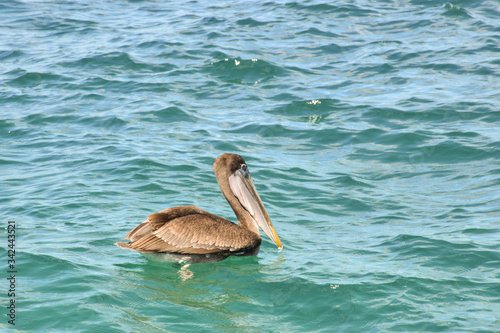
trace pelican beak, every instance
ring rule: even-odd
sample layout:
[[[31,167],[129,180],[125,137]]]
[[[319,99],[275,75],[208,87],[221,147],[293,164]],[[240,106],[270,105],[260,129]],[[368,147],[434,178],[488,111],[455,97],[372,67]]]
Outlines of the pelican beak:
[[[283,246],[274,228],[255,187],[249,172],[245,166],[245,170],[241,169],[234,172],[229,178],[229,183],[231,189],[242,205],[250,214],[253,217],[257,224],[278,247],[279,251],[283,250]]]

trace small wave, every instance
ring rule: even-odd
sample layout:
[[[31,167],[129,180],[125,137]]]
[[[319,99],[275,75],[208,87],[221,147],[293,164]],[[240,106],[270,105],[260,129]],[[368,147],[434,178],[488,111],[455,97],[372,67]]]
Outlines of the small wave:
[[[309,47],[300,47],[297,49],[309,50],[313,51],[317,54],[319,55],[338,54],[350,52],[351,52],[359,47],[355,45],[348,45],[342,46],[338,44],[334,43],[329,43],[329,44],[311,48]]]
[[[51,84],[59,84],[66,81],[71,80],[71,79],[61,75],[51,73],[37,72],[30,72],[19,70],[21,71],[17,71],[17,77],[8,81],[7,80],[7,84],[13,87],[22,88],[32,88],[42,86],[48,86]],[[11,75],[14,73],[13,72],[7,73]]]
[[[264,26],[270,24],[266,22],[262,22],[251,18],[247,18],[245,19],[241,19],[235,22],[239,25],[247,26],[251,27]]]
[[[123,52],[111,52],[109,53],[99,54],[74,61],[60,63],[59,65],[70,68],[73,68],[81,70],[88,70],[100,73],[109,73],[138,72],[150,72],[154,73],[170,71],[176,68],[176,66],[170,63],[156,64],[144,63],[132,57],[127,53]]]
[[[180,48],[184,46],[184,44],[179,42],[170,42],[163,40],[150,40],[150,41],[139,43],[136,48],[143,49],[157,49],[163,51],[167,49],[176,48]]]
[[[318,29],[319,28],[310,28],[308,29],[298,33],[298,35],[306,34],[316,36],[320,36],[332,38],[339,38],[342,36],[341,35],[331,32]]]
[[[270,62],[256,59],[245,59],[237,58],[233,59],[225,58],[225,59],[212,63],[204,67],[204,71],[213,76],[216,77],[222,81],[230,83],[249,84],[254,84],[271,80],[275,77],[286,75],[287,70]]]
[[[88,125],[99,128],[103,128],[107,130],[111,130],[115,131],[123,129],[128,125],[128,121],[126,121],[115,115],[111,115],[109,116],[100,116],[84,117],[79,119],[78,122],[84,125]]]
[[[459,274],[479,267],[487,267],[494,268],[498,255],[493,251],[481,250],[472,243],[454,242],[445,240],[413,235],[406,234],[399,235],[380,245],[397,254],[394,260],[403,261],[418,261],[421,267],[428,267],[435,270],[441,270],[442,267],[447,267],[455,273]]]
[[[373,10],[368,8],[346,3],[335,5],[325,3],[317,4],[310,4],[312,5],[297,2],[293,2],[288,4],[287,3],[287,7],[301,11],[319,13],[322,15],[335,13],[340,17],[364,17],[364,16],[377,14],[377,12]]]
[[[447,17],[466,18],[472,18],[472,15],[465,9],[457,5],[455,5],[451,3],[448,3],[444,5],[444,10],[443,15]]]
[[[171,124],[179,122],[196,122],[196,118],[192,116],[187,112],[178,107],[173,106],[154,111],[146,111],[138,113],[140,116],[142,121],[147,121],[157,123],[155,122],[166,123]]]
[[[347,105],[339,100],[333,99],[311,99],[309,100],[295,100],[278,106],[273,109],[266,111],[270,113],[284,116],[291,119],[303,122],[311,122],[311,117],[315,116],[324,120],[328,116],[335,111],[346,109]]]
[[[5,61],[7,60],[18,59],[24,56],[25,54],[24,52],[17,50],[3,50],[5,51],[0,51],[0,60]]]

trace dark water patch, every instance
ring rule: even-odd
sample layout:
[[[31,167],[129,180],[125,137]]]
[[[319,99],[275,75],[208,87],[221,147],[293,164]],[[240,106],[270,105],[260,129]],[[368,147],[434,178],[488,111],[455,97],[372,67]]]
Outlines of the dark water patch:
[[[279,124],[275,124],[266,126],[262,126],[259,124],[253,123],[248,124],[244,124],[239,126],[235,126],[232,128],[225,131],[229,133],[240,134],[249,134],[249,133],[257,135],[261,137],[283,137],[285,132],[290,132],[287,128]]]
[[[462,323],[460,319],[449,320],[446,324],[440,321],[439,317],[446,314],[444,310],[440,310],[440,306],[446,303],[448,298],[453,292],[446,283],[429,279],[396,277],[388,276],[365,276],[362,283],[352,283],[333,282],[329,284],[316,285],[294,278],[272,284],[260,282],[261,286],[256,288],[264,292],[257,297],[253,297],[258,303],[260,307],[269,307],[273,304],[269,314],[291,325],[300,325],[302,330],[311,330],[319,332],[329,332],[332,326],[342,331],[359,330],[370,330],[375,326],[386,331],[404,331],[413,330],[440,331],[450,327],[461,327]],[[302,307],[294,309],[294,313],[290,315],[288,304],[293,304],[300,300]],[[471,285],[468,281],[458,281],[452,281],[455,287]],[[431,298],[434,305],[429,309],[421,305],[426,303],[425,298]],[[321,303],[328,304],[320,309],[312,305]],[[372,314],[372,309],[383,309],[382,313]],[[435,293],[434,289],[441,287],[442,293]],[[312,316],[316,319],[312,322],[305,319]],[[480,302],[480,297],[474,297],[474,301]],[[455,297],[454,301],[461,302],[461,298]],[[235,311],[239,309],[231,306],[231,310]],[[253,282],[249,287],[255,287]],[[385,296],[391,294],[390,299]],[[474,303],[467,306],[473,307]],[[304,320],[310,324],[304,324]]]
[[[300,50],[313,51],[318,54],[324,55],[333,54],[338,54],[351,52],[355,49],[359,47],[351,45],[341,46],[335,43],[330,43],[330,44],[317,47],[307,47],[297,48]]]
[[[79,117],[72,115],[68,115],[64,114],[60,115],[42,114],[38,113],[34,113],[22,119],[27,123],[33,126],[53,124],[70,123],[76,123],[79,121]]]
[[[6,133],[7,137],[10,141],[11,144],[15,144],[18,148],[29,147],[31,142],[34,140],[37,140],[44,136],[49,137],[51,132],[45,128],[36,130],[30,126],[22,125],[20,126],[16,126],[11,129]]]
[[[304,100],[300,101],[296,100],[278,106],[273,109],[266,111],[270,113],[284,116],[291,119],[304,122],[310,122],[310,120],[315,120],[311,117],[326,119],[329,115],[349,108],[347,104],[335,99],[326,99],[316,100]]]
[[[492,229],[474,228],[470,228],[462,230],[462,233],[467,234],[475,235],[492,234],[496,234],[500,233],[500,229]]]
[[[152,112],[151,111],[147,112],[140,112],[141,118],[144,121],[166,123],[191,122],[195,122],[196,118],[193,117],[187,112],[178,107],[173,106]]]
[[[93,92],[95,93],[86,93],[78,92],[74,94],[63,98],[63,101],[78,101],[93,102],[106,100],[106,96],[104,95],[105,94]]]
[[[198,49],[190,49],[186,50],[183,46],[178,48],[167,48],[167,51],[163,52],[157,56],[161,59],[173,59],[178,60],[182,63],[190,61],[201,62],[206,60],[206,56],[205,52],[202,52]],[[212,49],[211,45],[205,48]]]
[[[352,144],[355,139],[354,131],[342,129],[328,128],[323,129],[318,129],[313,132],[302,136],[307,137],[313,142],[317,144],[328,146],[329,145],[337,145],[342,144],[340,145]]]
[[[8,137],[10,133],[11,130],[15,128],[15,125],[13,120],[7,119],[0,119],[0,137]]]
[[[342,36],[341,35],[328,31],[324,31],[317,28],[309,28],[309,29],[299,32],[298,35],[306,34],[307,35],[320,36],[332,38],[339,38]]]
[[[484,66],[479,65],[475,65],[470,69],[471,73],[472,74],[481,75],[486,77],[490,76],[499,75],[499,72],[497,68],[492,68]]]
[[[479,268],[494,268],[500,261],[500,256],[497,252],[481,250],[471,243],[460,243],[420,236],[408,235],[400,235],[380,245],[387,248],[397,256],[392,260],[405,261],[411,260],[419,262],[420,267],[428,267],[435,270],[439,270],[443,267],[446,267],[456,274],[461,274],[467,271]]]
[[[421,156],[420,163],[434,163],[445,164],[466,163],[472,161],[477,161],[490,158],[491,156],[487,150],[461,144],[454,141],[446,141],[433,145],[428,145],[418,148],[426,150],[425,156]],[[414,162],[418,162],[416,159]]]
[[[304,145],[306,143],[324,145],[338,144],[342,143],[344,144],[349,143],[353,136],[353,132],[345,130],[332,128],[325,128],[317,129],[313,132],[294,129],[278,124],[274,124],[266,126],[263,126],[259,124],[252,123],[235,127],[224,132],[230,133],[247,134],[249,133],[264,138],[292,138],[295,140],[302,140]]]
[[[388,150],[389,149],[394,149],[401,152],[405,153],[417,150],[424,152],[424,151],[429,155],[433,153],[433,149],[428,146],[430,142],[434,140],[434,134],[430,132],[415,131],[413,132],[385,132],[379,136],[374,138],[374,140],[370,141],[371,136],[367,136],[366,142],[372,142],[377,145],[381,144],[386,146]]]
[[[128,125],[128,121],[126,121],[115,115],[108,116],[101,116],[83,117],[78,120],[79,125],[85,125],[107,130],[114,131],[126,129]]]
[[[352,135],[352,143],[379,143],[384,135],[385,135],[386,131],[376,128],[369,128],[371,129],[361,130],[363,131],[358,131]],[[392,140],[385,140],[387,143],[387,141],[392,142]]]
[[[82,38],[91,38],[98,33],[97,23],[89,21],[83,21],[79,22],[70,23],[62,22],[58,24],[60,25],[53,29],[49,29],[48,32],[47,38],[64,38],[67,34],[71,38],[79,37]]]
[[[306,280],[294,277],[283,281],[272,282],[264,280],[265,274],[257,274],[253,279],[238,287],[239,292],[233,295],[233,299],[225,299],[219,300],[219,304],[210,305],[221,307],[219,313],[233,316],[238,315],[250,318],[257,316],[263,320],[270,323],[279,317],[281,321],[294,326],[299,325],[303,331],[318,331],[318,327],[330,327],[338,322],[342,317],[337,315],[340,310],[337,302],[341,302],[329,285],[317,285]],[[217,295],[222,295],[227,288],[218,281],[213,281],[212,285]],[[199,291],[204,302],[208,305],[218,299],[208,295],[205,290]],[[234,269],[225,268],[224,272],[233,279],[244,279],[240,274],[233,272]],[[299,299],[302,305],[299,309],[292,310],[291,304],[295,304]],[[314,315],[315,321],[304,322],[305,319]],[[247,310],[248,302],[252,302],[256,305]],[[331,305],[326,307],[318,305],[324,302]],[[250,299],[243,296],[248,293],[252,295]],[[201,309],[207,307],[200,304]],[[231,327],[236,328],[234,322]],[[251,271],[246,273],[252,275]],[[189,294],[193,292],[184,291]],[[239,328],[244,330],[244,326]],[[234,287],[232,282],[230,286]]]
[[[226,22],[226,19],[216,17],[212,16],[206,16],[208,17],[203,17],[198,23],[197,21],[197,25],[202,26],[216,26],[222,23]],[[240,21],[235,22],[238,24],[240,24],[241,19]]]
[[[414,110],[390,108],[374,108],[372,107],[363,113],[363,118],[370,119],[373,123],[401,129],[408,127],[416,122],[435,123],[449,123],[458,120],[471,120],[481,118],[483,115],[473,112],[462,112],[463,106],[459,108],[452,106],[429,107],[424,105],[427,104],[431,104],[434,102],[426,100],[422,101],[413,99],[414,100],[404,102],[404,106],[411,105]],[[419,103],[425,103],[421,108],[417,107]]]
[[[154,194],[163,196],[167,194],[166,193],[164,187],[159,184],[152,182],[154,183],[144,184],[146,185],[135,186],[131,189],[133,192],[144,193]]]
[[[496,122],[498,122],[500,119],[500,111],[497,111],[491,110],[488,108],[485,109],[489,111],[490,112],[484,113],[486,112],[481,112],[482,117],[480,118],[484,121],[493,124]],[[461,115],[463,119],[473,118],[466,113],[460,113],[460,117]]]
[[[482,55],[486,56],[500,52],[500,48],[497,43],[497,41],[487,39],[484,44],[479,44],[479,46],[474,48],[470,48],[466,50],[461,50],[461,54],[457,52],[457,54],[473,56],[478,55]],[[498,60],[494,58],[492,58],[488,63],[496,65],[498,64]]]
[[[214,149],[219,150],[217,151],[222,151],[226,152],[227,151],[232,152],[237,151],[241,151],[241,147],[238,142],[227,140],[223,140],[225,141],[216,141],[212,144]]]
[[[5,105],[11,107],[18,107],[23,105],[36,104],[43,104],[43,100],[40,96],[25,94],[19,91],[10,91],[8,92],[0,92],[0,97]]]
[[[18,166],[26,166],[30,165],[30,163],[22,160],[23,159],[17,158],[13,158],[3,157],[1,158],[0,159],[0,165],[2,166],[9,167],[9,168],[17,165]]]
[[[292,8],[292,9],[305,10],[312,11],[316,12],[329,13],[336,11],[339,7],[333,5],[327,4],[308,5],[297,2],[290,2],[292,3],[287,3],[286,6]]]
[[[477,138],[481,137],[480,134],[479,134],[475,132],[466,132],[456,131],[453,131],[443,134],[447,137],[451,139],[457,139],[464,138],[468,139],[473,138]]]
[[[457,75],[472,74],[488,76],[489,75],[496,75],[497,71],[493,68],[492,68],[479,64],[460,65],[448,63],[435,63],[431,64],[418,66],[419,68],[423,68],[432,70],[438,72],[446,72]],[[407,67],[415,68],[415,66],[411,65]]]
[[[84,309],[85,305],[84,299],[90,295],[97,293],[91,285],[105,283],[105,277],[95,272],[94,268],[86,265],[76,264],[61,258],[59,253],[57,258],[51,258],[50,255],[23,253],[20,262],[20,267],[28,268],[23,276],[24,283],[23,292],[19,300],[24,306],[24,312],[28,317],[19,320],[24,329],[43,330],[49,330],[65,328],[70,330],[76,326],[75,322],[67,321],[68,316],[82,320],[95,320],[95,313],[90,314]],[[35,316],[31,315],[39,311],[40,304],[46,304],[51,310]],[[38,284],[38,288],[32,288],[34,281]],[[44,276],[48,280],[40,280],[40,276]]]
[[[470,212],[467,210],[463,208],[455,208],[444,214],[436,216],[438,217],[436,218],[450,220],[456,218],[465,218],[468,216],[470,216]]]
[[[443,123],[466,122],[469,121],[480,120],[490,122],[498,121],[500,118],[500,111],[495,111],[495,106],[482,103],[484,104],[479,104],[472,102],[461,102],[445,105],[439,105],[436,107],[431,108],[426,111],[431,114],[441,115]]]
[[[386,322],[379,326],[384,329],[398,332],[403,331],[419,331],[423,330],[428,332],[452,330],[460,330],[465,324],[462,317],[469,311],[483,307],[481,299],[485,296],[470,292],[465,292],[461,295],[454,293],[457,288],[465,290],[483,289],[485,286],[461,278],[441,280],[413,277],[400,277],[395,282],[379,285],[378,288],[386,290],[392,290],[396,297],[383,300],[384,304],[378,304],[384,309],[384,313],[391,313],[392,323]],[[456,303],[455,310],[452,316],[441,307],[450,302]],[[369,292],[378,286],[368,286]],[[430,308],[423,307],[422,304],[431,304]]]
[[[444,11],[442,15],[446,17],[448,17],[464,19],[472,18],[472,16],[466,9],[454,4],[450,3],[446,3],[444,6]]]
[[[363,17],[369,15],[374,15],[378,13],[371,9],[364,7],[345,3],[337,5],[328,4],[324,3],[320,4],[308,4],[293,2],[286,5],[286,6],[299,11],[310,12],[322,15],[335,13],[339,18],[350,17]]]
[[[107,74],[112,73],[117,74],[121,74],[125,72],[129,72],[154,73],[170,71],[178,67],[170,63],[152,64],[144,63],[131,57],[128,53],[122,52],[110,52],[80,59],[75,61],[60,63],[61,66],[94,72]]]
[[[417,66],[420,68],[425,69],[429,69],[438,72],[446,72],[452,74],[460,75],[464,74],[468,72],[463,66],[452,63],[434,63],[430,64],[424,64]]]
[[[297,100],[297,96],[293,94],[287,92],[285,93],[281,93],[277,95],[270,97],[271,100],[280,101],[288,101],[290,102],[295,101]]]
[[[330,180],[330,184],[339,188],[374,188],[376,187],[372,185],[367,182],[357,179],[353,176],[344,174],[340,174]],[[326,182],[323,179],[319,181],[322,182]]]
[[[408,83],[409,81],[409,79],[401,77],[393,77],[389,79],[388,83],[390,83],[392,85],[404,85]]]
[[[77,16],[62,18],[63,17],[58,17],[49,13],[41,13],[30,20],[30,22],[33,28],[42,31],[50,32],[49,37],[53,33],[55,34],[72,33],[80,31],[81,29],[94,28],[98,26],[99,22],[87,19],[80,19],[75,17]]]
[[[12,12],[17,13],[21,11],[21,7],[23,9],[27,9],[28,7],[27,5],[23,6],[24,4],[14,1],[10,2],[4,2],[0,3],[0,10],[4,11],[2,12],[11,14],[11,9],[12,11]]]
[[[393,40],[394,36],[397,36],[406,31],[410,30],[414,31],[418,33],[426,34],[430,27],[434,25],[435,21],[432,19],[422,18],[411,20],[392,18],[394,19],[388,20],[382,20],[373,25],[369,27],[370,32],[378,34],[382,34],[388,36]],[[401,43],[400,41],[397,43]]]
[[[279,179],[283,181],[287,180],[290,181],[298,180],[312,182],[324,182],[323,178],[314,173],[302,168],[298,167],[293,167],[283,166],[277,170],[270,170],[266,168],[259,170],[259,176],[265,179]]]
[[[393,61],[401,63],[413,60],[417,58],[421,58],[422,56],[422,52],[411,52],[395,51],[397,52],[392,51],[387,57],[387,59]]]
[[[28,73],[29,72],[21,68],[16,68],[1,74],[3,75],[10,78],[15,79],[20,77]]]
[[[420,107],[422,108],[430,104],[435,103],[433,100],[417,97],[412,97],[398,102],[398,106],[400,106],[406,108],[415,108]]]
[[[351,71],[357,78],[365,78],[376,75],[395,73],[399,71],[393,66],[387,63],[382,63],[384,64],[378,64],[370,66],[360,66],[355,69]]]
[[[184,44],[179,42],[172,42],[159,39],[140,43],[137,46],[137,48],[142,49],[154,49],[161,50],[163,53],[165,49],[177,48],[180,48],[184,46]]]
[[[321,86],[320,88],[326,89],[334,91],[336,90],[340,90],[342,88],[348,87],[353,85],[358,84],[358,82],[353,80],[343,80],[339,82],[341,83],[337,83]],[[313,68],[316,70],[321,69],[319,68]]]
[[[66,276],[66,277],[70,275],[70,271],[78,269],[78,264],[62,258],[56,251],[51,254],[45,253],[43,254],[37,253],[39,250],[34,253],[23,252],[19,257],[19,263],[21,267],[31,266],[31,262],[37,262],[44,263],[41,265],[37,265],[26,271],[26,278],[30,278],[34,277],[43,276],[57,279]],[[50,252],[50,249],[45,249],[44,252]],[[51,289],[48,285],[47,288]]]
[[[228,36],[219,32],[215,32],[213,31],[206,34],[206,37],[208,40],[217,39],[227,38]]]
[[[456,243],[446,247],[450,244],[442,243],[435,247],[440,249],[440,256],[432,258],[423,263],[421,267],[428,267],[432,268],[441,267],[449,267],[455,274],[463,274],[469,271],[477,269],[495,269],[500,262],[500,255],[494,251],[461,249]],[[419,248],[417,252],[421,252]]]
[[[391,214],[387,215],[378,216],[372,219],[372,223],[375,224],[391,224],[397,223],[403,221],[403,222],[412,220],[406,214],[402,212],[401,213],[393,212]],[[404,208],[405,207],[399,206],[400,208]]]
[[[98,76],[89,76],[78,88],[84,91],[96,91],[103,90],[109,93],[123,94],[128,96],[132,93],[146,92],[165,93],[169,92],[172,89],[168,83],[142,82],[132,78],[123,79],[119,78],[106,78]]]
[[[336,204],[338,204],[340,208],[342,206],[341,211],[347,212],[351,211],[364,212],[369,212],[374,210],[374,207],[366,202],[368,201],[356,199],[349,196],[345,196],[340,194],[337,194],[335,200]]]
[[[132,157],[134,158],[127,159],[123,162],[129,167],[137,167],[141,169],[154,169],[163,170],[168,167],[167,165],[156,160],[150,159],[152,158],[136,157]],[[176,167],[172,167],[170,168],[174,168]]]
[[[245,19],[241,19],[236,21],[236,24],[243,26],[254,27],[264,26],[269,24],[271,23],[266,22],[262,22],[251,18],[247,18]]]
[[[373,54],[378,55],[384,55],[388,52],[392,52],[396,49],[400,49],[403,44],[402,42],[398,40],[394,40],[390,39],[391,40],[372,41],[368,42],[368,41],[362,46],[375,47],[376,47],[376,52]]]
[[[42,86],[46,86],[49,84],[60,84],[63,82],[70,82],[73,80],[64,76],[50,73],[34,72],[28,72],[21,70],[19,70],[20,75],[14,79],[10,80],[5,83],[9,86],[17,88],[33,88]]]
[[[18,59],[26,55],[25,54],[25,53],[19,50],[0,50],[0,60],[5,61],[9,60]]]

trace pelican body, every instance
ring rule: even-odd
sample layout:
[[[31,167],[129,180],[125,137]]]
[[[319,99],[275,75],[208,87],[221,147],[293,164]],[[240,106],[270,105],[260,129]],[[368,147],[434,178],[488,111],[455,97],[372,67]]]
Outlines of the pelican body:
[[[260,227],[279,248],[280,252],[283,247],[255,187],[244,159],[239,155],[225,153],[214,160],[212,167],[223,195],[231,206],[238,220],[237,224],[194,206],[184,206],[168,208],[154,214],[149,215],[147,219],[129,232],[125,238],[131,242],[117,242],[116,245],[122,248],[137,251],[154,260],[188,262],[192,263],[220,261],[231,255],[257,255],[260,249],[261,237],[258,228]]]

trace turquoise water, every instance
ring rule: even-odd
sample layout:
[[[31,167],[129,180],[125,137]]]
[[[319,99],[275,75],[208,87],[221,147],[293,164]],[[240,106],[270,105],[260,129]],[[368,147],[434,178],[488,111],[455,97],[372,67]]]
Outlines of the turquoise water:
[[[2,229],[15,220],[16,326],[8,324],[8,231],[1,240],[1,330],[58,332],[495,332],[500,326],[500,24],[500,4],[496,1],[353,1],[331,4],[320,1],[218,1],[187,1],[4,1],[0,5],[0,200]],[[221,195],[211,168],[212,160],[225,151],[242,154],[285,249],[281,253],[265,235],[259,256],[230,258],[219,263],[191,265],[186,271],[173,264],[157,263],[113,245],[149,214],[171,206],[193,205],[235,221],[231,209]]]

